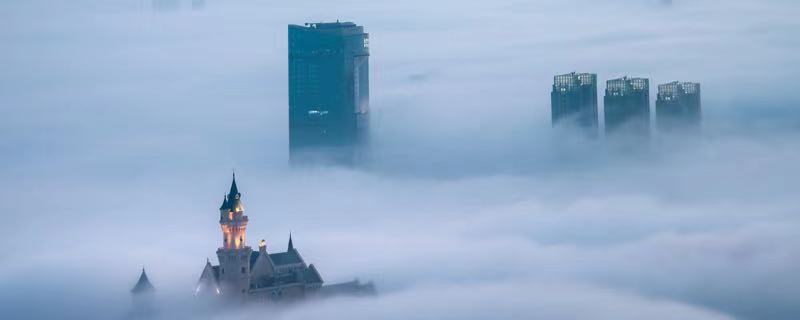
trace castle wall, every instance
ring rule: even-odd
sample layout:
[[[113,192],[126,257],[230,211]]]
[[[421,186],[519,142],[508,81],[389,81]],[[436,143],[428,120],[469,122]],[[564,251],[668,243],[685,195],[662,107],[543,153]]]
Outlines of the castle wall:
[[[220,288],[223,295],[231,297],[239,296],[243,297],[246,295],[250,285],[250,273],[249,258],[252,250],[248,246],[241,249],[235,250],[227,249],[218,249],[217,254],[220,265],[219,277],[220,279]]]
[[[255,289],[251,290],[250,301],[268,302],[287,302],[304,298],[307,292],[306,291],[305,284],[301,283],[293,283],[290,284],[279,286]]]

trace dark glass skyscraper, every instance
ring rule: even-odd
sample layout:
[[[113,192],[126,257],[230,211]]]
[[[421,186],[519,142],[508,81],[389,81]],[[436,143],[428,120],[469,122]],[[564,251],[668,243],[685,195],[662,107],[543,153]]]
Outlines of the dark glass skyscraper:
[[[596,74],[583,73],[578,74],[574,73],[555,76],[551,94],[551,116],[553,125],[573,125],[585,129],[586,132],[593,136],[597,136],[598,124],[597,97],[597,79]]]
[[[608,80],[604,98],[604,110],[605,128],[607,135],[611,134],[624,133],[634,137],[648,137],[650,133],[650,117],[649,80],[645,78],[630,78],[624,77],[619,79]]]
[[[701,108],[700,87],[700,83],[684,82],[676,82],[658,85],[658,92],[656,102],[656,124],[659,130],[666,131],[692,129],[699,129],[701,121]]]
[[[366,143],[368,131],[369,91],[369,37],[362,27],[350,22],[338,22],[332,23],[308,23],[303,26],[289,25],[288,30],[289,78],[289,134],[290,156],[292,163],[318,162],[342,164],[354,164],[359,157],[361,147]]]

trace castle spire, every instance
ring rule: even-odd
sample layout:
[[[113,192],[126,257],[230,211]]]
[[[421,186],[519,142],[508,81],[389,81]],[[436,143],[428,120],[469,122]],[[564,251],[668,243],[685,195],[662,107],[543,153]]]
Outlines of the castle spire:
[[[221,207],[220,206],[219,210],[222,210],[230,208],[228,200],[227,195],[224,195],[223,197],[223,201]]]
[[[147,293],[155,290],[153,286],[150,282],[146,274],[144,267],[143,267],[138,281],[135,285],[131,290],[132,294],[136,294]]]
[[[291,232],[290,231],[288,246],[287,252],[292,252],[294,249],[292,238]]]
[[[232,211],[239,212],[243,212],[244,208],[240,199],[241,195],[238,189],[235,178],[235,171],[233,174],[232,181],[229,193],[227,196],[227,204],[226,209],[230,209]]]
[[[235,172],[234,172],[231,186],[228,199],[229,198],[235,198],[236,195],[239,194],[235,179]]]

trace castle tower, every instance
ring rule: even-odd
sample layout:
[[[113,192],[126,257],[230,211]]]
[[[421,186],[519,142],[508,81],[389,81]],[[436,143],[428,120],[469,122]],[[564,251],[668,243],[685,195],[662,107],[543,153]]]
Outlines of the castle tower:
[[[238,190],[234,175],[230,191],[223,201],[220,211],[220,224],[223,236],[223,244],[217,251],[219,263],[219,277],[220,289],[223,296],[244,298],[250,286],[250,268],[249,261],[252,249],[246,243],[246,227],[249,219],[244,213],[244,209],[241,200],[241,195]]]
[[[151,283],[143,267],[140,276],[137,282],[131,290],[133,301],[133,305],[128,317],[132,319],[142,319],[154,317],[157,311],[156,302],[154,295],[155,288]]]

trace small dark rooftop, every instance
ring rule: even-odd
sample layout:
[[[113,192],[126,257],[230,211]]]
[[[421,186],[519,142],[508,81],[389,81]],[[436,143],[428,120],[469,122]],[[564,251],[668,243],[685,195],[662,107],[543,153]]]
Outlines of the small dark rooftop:
[[[138,294],[147,293],[151,292],[155,290],[153,286],[150,282],[145,271],[143,267],[141,272],[140,277],[135,285],[131,291],[134,294]]]

